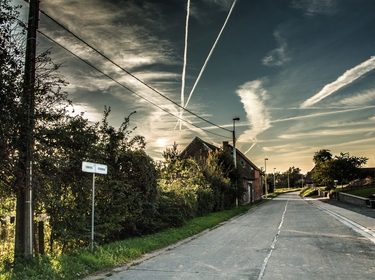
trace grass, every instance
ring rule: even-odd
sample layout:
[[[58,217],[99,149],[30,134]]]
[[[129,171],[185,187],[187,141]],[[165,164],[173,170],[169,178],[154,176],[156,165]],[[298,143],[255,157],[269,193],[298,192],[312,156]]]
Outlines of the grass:
[[[354,195],[362,197],[367,198],[371,195],[375,193],[375,187],[373,188],[367,188],[361,189],[350,191],[347,193]]]
[[[318,195],[318,190],[320,189],[324,190],[326,188],[324,187],[320,187],[310,188],[306,187],[302,189],[301,188],[300,195],[301,197],[305,197]]]
[[[228,210],[212,213],[206,216],[196,218],[187,222],[183,227],[177,228],[172,228],[165,231],[137,238],[129,239],[97,247],[92,254],[88,248],[75,251],[69,254],[65,254],[56,256],[50,255],[36,257],[24,264],[18,264],[13,267],[9,264],[5,264],[0,271],[0,280],[9,280],[22,279],[37,280],[46,279],[55,280],[62,279],[67,280],[74,279],[78,279],[96,272],[106,270],[123,265],[135,260],[145,254],[178,242],[201,232],[207,229],[211,229],[223,222],[231,218],[246,212],[256,205],[264,202],[263,200],[251,205],[247,204]]]

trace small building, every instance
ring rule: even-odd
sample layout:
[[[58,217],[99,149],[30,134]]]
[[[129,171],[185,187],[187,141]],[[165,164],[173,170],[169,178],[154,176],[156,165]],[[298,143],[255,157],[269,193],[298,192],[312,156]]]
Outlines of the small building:
[[[236,157],[237,165],[241,165],[243,168],[242,180],[243,178],[242,185],[244,190],[244,194],[241,203],[249,203],[262,199],[263,191],[261,181],[261,170],[252,162],[241,152],[236,148]],[[192,157],[199,161],[207,158],[209,153],[209,152],[213,152],[221,148],[209,143],[204,141],[198,137],[195,137],[191,143],[181,152],[180,156],[184,158]],[[228,141],[224,141],[223,144],[222,149],[228,149],[233,155],[233,147],[229,145]]]

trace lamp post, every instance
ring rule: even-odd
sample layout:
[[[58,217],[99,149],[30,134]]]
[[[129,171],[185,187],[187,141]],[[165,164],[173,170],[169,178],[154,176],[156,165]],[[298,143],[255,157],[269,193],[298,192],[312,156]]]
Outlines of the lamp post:
[[[235,121],[239,121],[240,119],[238,116],[237,118],[233,118],[233,129],[232,133],[233,139],[233,155],[234,165],[236,168],[236,148],[235,144],[236,140],[235,133]]]
[[[268,193],[267,186],[267,180],[266,165],[266,161],[268,160],[267,156],[264,160],[265,162],[265,188],[266,200],[267,198]]]
[[[274,191],[273,189],[274,193],[276,188],[275,185],[275,172],[276,168],[273,168],[273,175],[274,179],[273,177],[274,181]]]
[[[304,183],[303,174],[301,174],[302,188],[304,187]]]
[[[235,144],[236,140],[235,133],[235,121],[239,121],[241,119],[238,117],[234,118],[233,119],[233,129],[232,133],[233,139],[233,157],[234,165],[235,169],[237,165],[236,162],[236,148]],[[236,208],[238,205],[237,190],[237,186],[236,187]],[[237,182],[236,184],[237,185]]]

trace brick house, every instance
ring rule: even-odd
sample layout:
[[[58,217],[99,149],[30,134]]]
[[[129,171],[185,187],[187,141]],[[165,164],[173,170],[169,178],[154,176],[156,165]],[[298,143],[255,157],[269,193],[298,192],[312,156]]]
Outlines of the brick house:
[[[241,165],[243,168],[243,177],[242,185],[244,189],[244,194],[242,200],[243,203],[249,203],[253,202],[262,198],[263,192],[261,181],[261,170],[253,163],[242,153],[236,148],[236,155],[237,165]],[[213,152],[221,148],[209,143],[202,140],[198,137],[195,137],[193,141],[180,153],[180,156],[184,158],[191,157],[195,158],[197,160],[201,160],[207,158],[210,151]],[[232,154],[233,152],[233,147],[227,143],[229,142],[224,140],[222,149],[229,149]]]

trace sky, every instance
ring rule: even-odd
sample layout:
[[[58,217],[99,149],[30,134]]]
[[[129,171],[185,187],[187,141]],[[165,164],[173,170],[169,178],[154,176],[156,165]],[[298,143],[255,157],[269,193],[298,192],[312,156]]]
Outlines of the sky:
[[[109,124],[118,128],[126,116],[135,111],[130,120],[130,127],[137,127],[134,133],[145,137],[147,154],[160,161],[164,151],[176,142],[181,152],[196,136],[220,147],[225,140],[232,144],[232,131],[235,130],[236,147],[261,169],[266,165],[267,173],[284,172],[290,167],[299,167],[304,174],[312,169],[314,152],[328,148],[334,156],[346,151],[352,156],[368,157],[367,167],[375,167],[375,1],[371,0],[136,0],[41,0],[39,30],[56,42],[38,34],[38,53],[51,48],[53,61],[64,64],[58,73],[70,83],[66,88],[77,112],[85,112],[85,117],[94,122],[102,120],[104,105],[112,108]],[[49,16],[95,49],[91,49],[49,18]],[[27,15],[28,4],[20,0],[12,0],[23,5],[22,14]],[[69,53],[65,48],[96,68],[96,69]],[[112,62],[100,56],[99,51]]]

